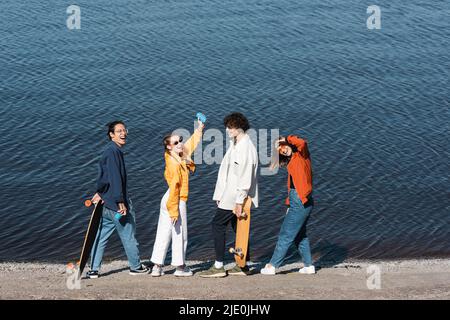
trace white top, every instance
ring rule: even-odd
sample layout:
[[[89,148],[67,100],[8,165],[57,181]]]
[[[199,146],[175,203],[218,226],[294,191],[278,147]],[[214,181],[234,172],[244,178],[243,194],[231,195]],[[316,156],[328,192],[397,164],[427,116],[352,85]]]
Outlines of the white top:
[[[258,158],[257,151],[249,136],[245,134],[236,145],[232,141],[225,155],[220,167],[216,184],[213,200],[220,201],[219,208],[227,210],[233,210],[236,204],[242,204],[247,196],[250,196],[255,207],[258,207],[258,185],[257,180]]]

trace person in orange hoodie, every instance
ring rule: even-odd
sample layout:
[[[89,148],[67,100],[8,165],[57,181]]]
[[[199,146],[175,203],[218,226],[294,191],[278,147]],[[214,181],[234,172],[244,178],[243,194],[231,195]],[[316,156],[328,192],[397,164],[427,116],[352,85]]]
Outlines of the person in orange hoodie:
[[[272,169],[279,167],[286,167],[288,172],[287,186],[288,190],[288,197],[285,202],[289,206],[281,228],[276,247],[269,263],[261,270],[261,274],[268,275],[276,275],[276,270],[282,263],[291,244],[295,243],[303,259],[304,267],[298,271],[302,274],[315,274],[315,269],[312,260],[309,240],[306,233],[306,227],[314,205],[312,194],[312,169],[310,155],[306,141],[294,135],[290,135],[286,137],[281,137],[275,141],[275,155],[272,164]]]
[[[198,126],[191,137],[183,144],[181,136],[170,134],[164,137],[163,142],[165,150],[165,169],[164,176],[169,188],[161,200],[160,209],[160,213],[156,238],[151,259],[154,264],[151,275],[156,277],[164,274],[162,269],[170,242],[172,241],[172,258],[171,265],[176,266],[175,276],[193,276],[192,272],[185,264],[185,258],[187,246],[187,209],[186,204],[188,199],[189,183],[189,173],[195,171],[195,165],[191,158],[192,154],[201,140],[204,124],[198,119]]]

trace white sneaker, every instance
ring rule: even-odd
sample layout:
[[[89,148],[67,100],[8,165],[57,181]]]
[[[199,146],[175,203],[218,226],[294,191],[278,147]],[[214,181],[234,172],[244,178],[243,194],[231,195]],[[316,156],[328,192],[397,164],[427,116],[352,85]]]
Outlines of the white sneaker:
[[[264,275],[274,275],[276,274],[276,270],[275,267],[272,266],[268,264],[266,264],[266,266],[262,269],[261,269],[260,273]]]
[[[189,267],[185,266],[186,267],[182,268],[177,267],[175,272],[174,275],[178,277],[186,277],[193,276],[193,272],[191,271]]]
[[[159,277],[165,274],[162,269],[162,266],[156,265],[156,263],[153,267],[151,274],[152,277]]]
[[[312,265],[308,267],[305,267],[301,268],[298,272],[301,274],[315,274],[315,267]]]

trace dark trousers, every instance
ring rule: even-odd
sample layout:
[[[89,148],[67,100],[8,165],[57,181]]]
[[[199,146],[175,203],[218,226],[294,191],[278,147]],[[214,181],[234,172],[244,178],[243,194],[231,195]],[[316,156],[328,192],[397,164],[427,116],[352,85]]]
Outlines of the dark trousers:
[[[231,223],[231,226],[236,234],[237,218],[235,214],[233,214],[232,210],[226,210],[218,208],[212,222],[212,228],[214,240],[215,248],[216,261],[223,262],[225,257],[226,233],[227,226]],[[248,246],[246,261],[250,261],[250,244]]]

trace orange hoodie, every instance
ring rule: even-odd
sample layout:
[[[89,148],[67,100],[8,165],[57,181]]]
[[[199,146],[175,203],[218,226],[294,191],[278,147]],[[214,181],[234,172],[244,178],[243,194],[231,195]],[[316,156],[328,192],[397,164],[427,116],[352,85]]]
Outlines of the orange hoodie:
[[[195,172],[195,165],[193,162],[189,163],[177,155],[174,156],[167,152],[165,154],[165,163],[166,165],[164,175],[169,188],[169,198],[167,202],[167,208],[169,212],[169,216],[176,219],[179,215],[179,200],[187,201],[189,188],[189,172]],[[191,157],[192,154],[201,140],[202,134],[202,129],[197,129],[191,137],[185,142],[184,149],[187,157]]]
[[[288,174],[288,182],[287,180],[288,192],[290,191],[290,176],[292,176],[293,183],[298,195],[304,205],[308,201],[308,197],[312,191],[312,169],[310,156],[307,144],[307,142],[297,136],[289,135],[286,139],[287,142],[297,148],[297,152],[293,153],[289,162],[287,166]],[[285,203],[289,206],[289,193]]]

